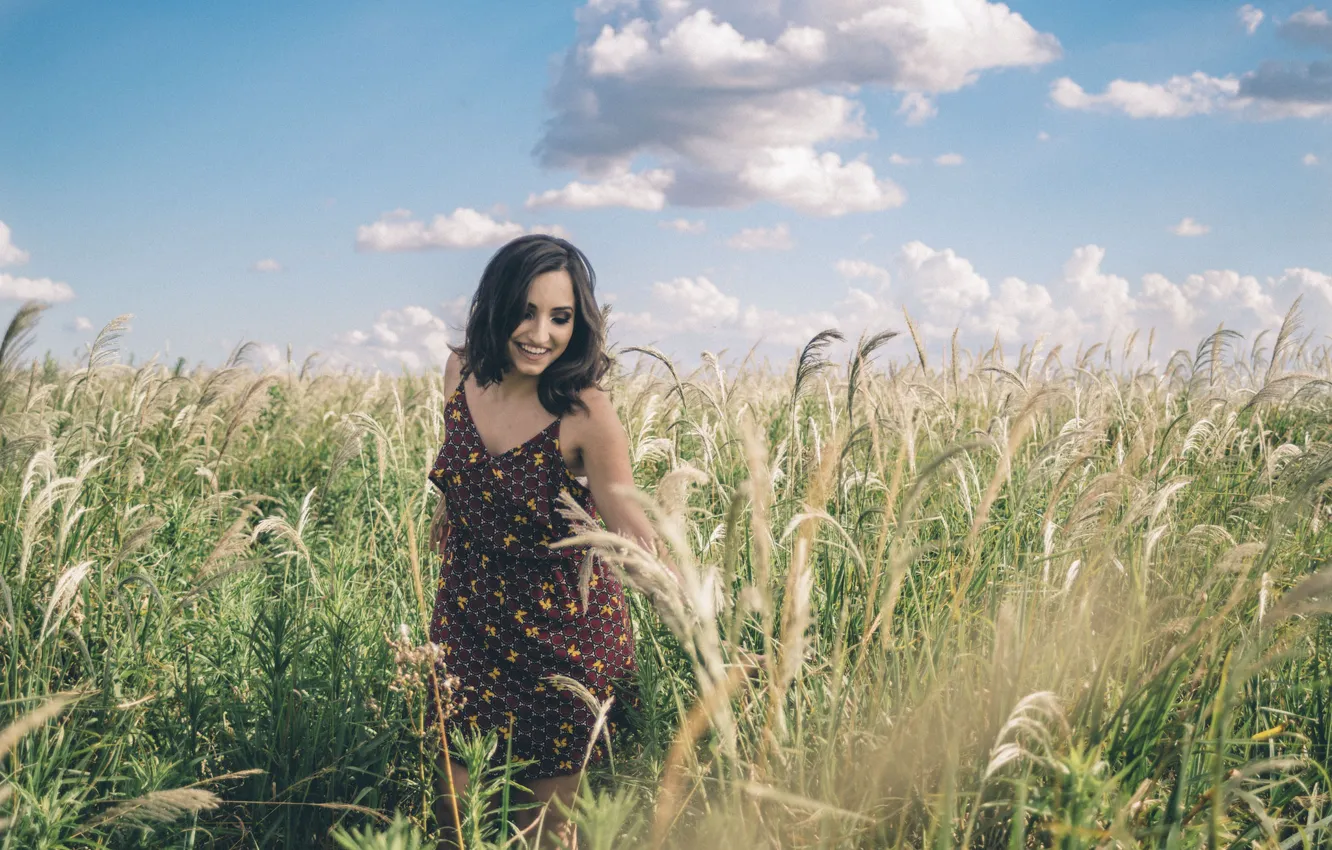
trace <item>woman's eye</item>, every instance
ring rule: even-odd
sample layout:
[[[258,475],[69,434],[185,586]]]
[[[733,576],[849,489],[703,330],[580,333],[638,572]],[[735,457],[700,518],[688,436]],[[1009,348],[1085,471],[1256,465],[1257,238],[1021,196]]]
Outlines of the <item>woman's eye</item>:
[[[569,317],[557,317],[553,320],[556,325],[564,325],[569,323],[570,319]]]

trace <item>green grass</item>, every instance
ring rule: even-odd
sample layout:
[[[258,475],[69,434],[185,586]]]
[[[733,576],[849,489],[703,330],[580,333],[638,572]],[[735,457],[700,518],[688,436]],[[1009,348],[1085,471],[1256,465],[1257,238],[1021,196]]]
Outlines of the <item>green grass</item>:
[[[1137,341],[1073,352],[1025,347],[1017,361],[953,349],[941,365],[888,336],[858,341],[845,363],[827,360],[832,336],[816,337],[785,371],[706,362],[687,376],[652,351],[612,381],[639,480],[683,578],[596,528],[583,530],[626,574],[638,644],[640,709],[610,768],[595,772],[574,808],[584,846],[871,848],[1322,847],[1332,840],[1327,768],[1332,761],[1332,631],[1324,614],[1332,603],[1332,432],[1329,349],[1299,336],[1295,311],[1278,337],[1248,341],[1223,331],[1174,356]],[[261,375],[245,365],[244,348],[214,371],[117,364],[113,322],[78,369],[24,359],[37,310],[17,313],[0,348],[0,800],[0,848],[414,847],[433,836],[433,754],[440,744],[426,732],[421,658],[438,565],[423,546],[435,496],[424,477],[442,438],[443,376],[322,374],[294,365]],[[511,837],[501,814],[508,778],[501,771],[463,803],[467,846],[497,846]],[[475,760],[486,742],[457,742],[456,757]]]

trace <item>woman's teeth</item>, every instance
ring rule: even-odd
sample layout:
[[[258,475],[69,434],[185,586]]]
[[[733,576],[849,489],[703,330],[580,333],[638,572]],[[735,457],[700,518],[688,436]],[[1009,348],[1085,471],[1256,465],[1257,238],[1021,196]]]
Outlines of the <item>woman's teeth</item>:
[[[521,344],[516,345],[526,354],[532,357],[540,357],[547,353],[548,349],[531,347]]]

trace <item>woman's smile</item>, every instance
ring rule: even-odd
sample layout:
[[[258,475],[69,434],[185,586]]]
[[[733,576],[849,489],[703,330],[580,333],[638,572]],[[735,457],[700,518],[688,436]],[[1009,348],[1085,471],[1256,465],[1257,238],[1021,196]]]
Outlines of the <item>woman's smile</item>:
[[[550,349],[545,347],[533,346],[518,342],[515,342],[515,346],[529,359],[535,362],[541,360],[549,353]]]

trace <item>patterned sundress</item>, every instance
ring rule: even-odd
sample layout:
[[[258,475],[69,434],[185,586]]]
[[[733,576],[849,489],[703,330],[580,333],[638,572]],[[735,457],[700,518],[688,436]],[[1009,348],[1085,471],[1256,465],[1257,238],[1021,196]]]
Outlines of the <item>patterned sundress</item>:
[[[603,741],[590,741],[596,715],[581,698],[546,679],[552,673],[576,679],[600,699],[620,695],[635,667],[631,625],[620,582],[595,558],[587,607],[582,604],[578,588],[580,565],[589,554],[582,548],[551,549],[547,544],[570,535],[570,524],[557,510],[559,494],[567,490],[592,516],[597,516],[590,491],[569,472],[559,449],[560,418],[517,447],[493,457],[483,445],[466,400],[463,380],[446,403],[446,438],[428,477],[444,494],[450,526],[439,577],[430,638],[443,647],[445,672],[459,678],[465,703],[448,721],[449,730],[495,730],[500,738],[495,760],[501,761],[510,745],[513,758],[535,761],[525,775],[540,777],[563,775],[578,771],[590,746],[592,764],[604,757]]]

